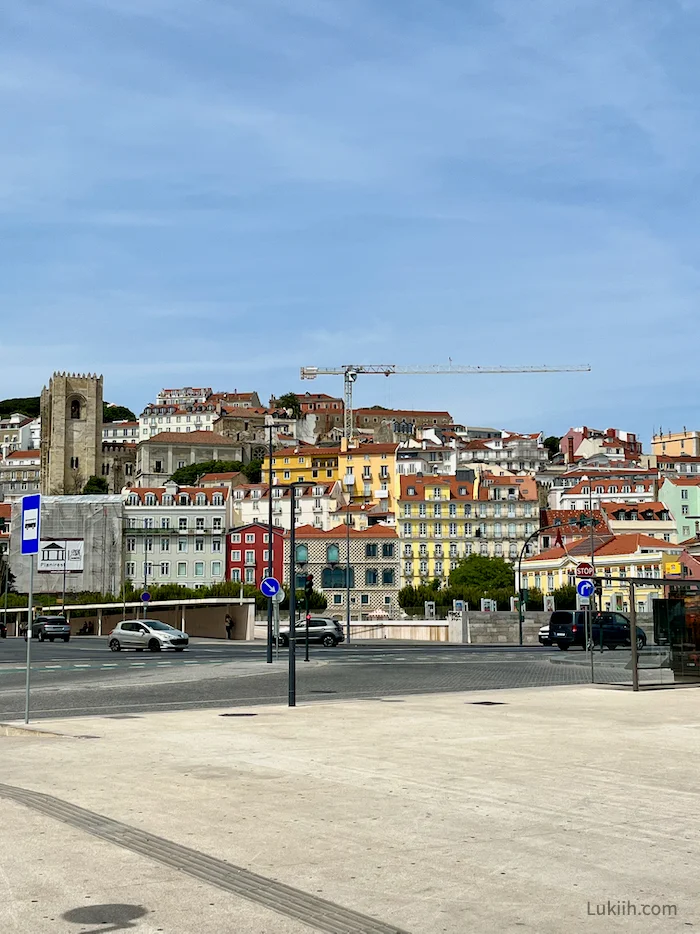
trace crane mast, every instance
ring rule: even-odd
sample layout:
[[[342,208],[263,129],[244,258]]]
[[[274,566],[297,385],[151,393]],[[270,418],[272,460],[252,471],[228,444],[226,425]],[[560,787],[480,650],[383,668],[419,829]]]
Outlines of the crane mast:
[[[359,374],[388,376],[395,375],[479,375],[494,374],[498,375],[564,372],[590,372],[590,365],[499,366],[476,366],[458,365],[450,363],[446,364],[415,366],[398,366],[394,364],[368,364],[343,365],[339,367],[324,367],[308,366],[302,367],[300,373],[301,379],[314,379],[318,376],[327,375],[342,375],[344,379],[344,437],[349,440],[354,436],[353,402],[353,385]]]

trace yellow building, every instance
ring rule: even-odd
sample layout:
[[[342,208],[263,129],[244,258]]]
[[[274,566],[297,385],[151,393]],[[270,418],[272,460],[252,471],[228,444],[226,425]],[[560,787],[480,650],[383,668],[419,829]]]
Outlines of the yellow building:
[[[338,446],[320,447],[301,444],[296,446],[284,448],[274,452],[272,460],[272,471],[273,485],[277,484],[282,485],[294,482],[312,482],[317,481],[325,483],[338,481],[338,461],[340,450]],[[262,469],[262,479],[267,481],[269,474],[269,456],[265,456]]]
[[[640,533],[604,537],[596,536],[594,546],[596,576],[602,579],[602,610],[629,612],[630,588],[624,579],[641,578],[650,583],[637,584],[635,591],[636,609],[641,612],[650,612],[652,599],[663,597],[663,587],[653,582],[664,576],[666,565],[674,561],[683,549]],[[582,539],[565,547],[555,547],[523,561],[522,588],[540,590],[545,596],[566,585],[576,586],[577,581],[575,573],[578,563],[590,561],[591,550],[589,538]]]
[[[350,493],[354,503],[373,503],[382,505],[390,512],[394,512],[397,492],[396,453],[399,445],[395,443],[374,443],[367,442],[346,448],[343,442],[339,459],[339,478],[345,490]]]
[[[689,431],[685,429],[681,432],[653,434],[651,445],[652,454],[659,456],[700,456],[700,431]]]
[[[446,580],[460,559],[472,553],[474,539],[477,528],[474,519],[476,515],[472,482],[458,480],[453,476],[415,476],[401,476],[397,520],[400,543],[401,573],[401,586],[419,585],[421,581],[437,579]]]

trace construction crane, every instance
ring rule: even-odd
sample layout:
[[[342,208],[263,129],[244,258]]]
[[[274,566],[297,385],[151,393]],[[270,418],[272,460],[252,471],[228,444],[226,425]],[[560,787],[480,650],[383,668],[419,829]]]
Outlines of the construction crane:
[[[444,365],[410,366],[398,366],[394,364],[348,365],[337,367],[320,367],[310,366],[302,367],[300,373],[302,379],[314,379],[318,376],[331,375],[342,375],[344,379],[344,435],[349,441],[354,435],[353,413],[353,385],[359,374],[392,376],[396,375],[435,375],[526,374],[560,372],[590,372],[590,365],[532,366],[509,367],[505,366],[472,366],[456,365],[451,363]]]

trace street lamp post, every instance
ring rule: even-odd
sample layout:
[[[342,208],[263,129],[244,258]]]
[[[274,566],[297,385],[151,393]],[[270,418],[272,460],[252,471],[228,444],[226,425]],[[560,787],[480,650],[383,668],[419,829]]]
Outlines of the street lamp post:
[[[350,535],[351,519],[352,515],[351,510],[352,498],[350,490],[350,485],[346,481],[345,485],[348,496],[346,527],[346,644],[349,645],[351,641],[351,618],[350,595],[351,591],[350,584],[350,577],[351,563],[350,558],[351,542]]]
[[[521,550],[518,560],[518,599],[519,629],[519,645],[523,646],[523,625],[524,621],[523,602],[522,571],[522,562],[528,546],[538,535],[545,531],[550,530],[556,526],[549,525],[538,528],[526,538]]]
[[[296,518],[295,514],[296,502],[296,486],[291,483],[290,494],[291,513],[290,526],[289,586],[289,665],[288,688],[288,707],[296,706],[296,672],[295,663],[296,641],[295,631],[296,615],[296,543],[295,539],[296,527]]]

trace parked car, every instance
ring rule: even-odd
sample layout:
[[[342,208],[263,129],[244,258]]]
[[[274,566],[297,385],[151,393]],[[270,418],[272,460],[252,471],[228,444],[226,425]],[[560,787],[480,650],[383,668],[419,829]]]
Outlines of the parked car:
[[[321,617],[311,617],[309,621],[309,644],[316,643],[331,647],[344,641],[344,635],[341,624],[334,619]],[[297,643],[306,644],[306,619],[302,618],[295,624],[295,638]],[[289,626],[280,629],[279,636],[280,645],[285,646],[289,644]]]
[[[147,649],[152,652],[158,652],[164,649],[172,649],[177,652],[182,652],[189,645],[189,637],[187,633],[176,629],[170,625],[161,621],[149,618],[147,619],[122,621],[109,633],[108,644],[111,651],[116,652],[126,649],[135,649],[138,653]]]
[[[546,624],[540,628],[538,636],[539,643],[545,646],[551,646],[552,642],[550,636],[550,625]]]
[[[620,613],[605,611],[593,613],[591,640],[594,647],[601,646],[613,650],[619,646],[630,647],[630,620]],[[560,610],[554,612],[550,619],[550,641],[564,651],[574,645],[585,648],[586,626],[586,613],[582,610]],[[636,632],[637,648],[641,650],[647,643],[645,632],[638,626]]]
[[[65,642],[69,642],[71,633],[71,628],[65,617],[61,616],[37,616],[32,623],[32,637],[37,638],[41,642],[48,640],[52,642],[56,639],[61,639]],[[27,640],[27,632],[25,623],[23,630],[24,639]]]

